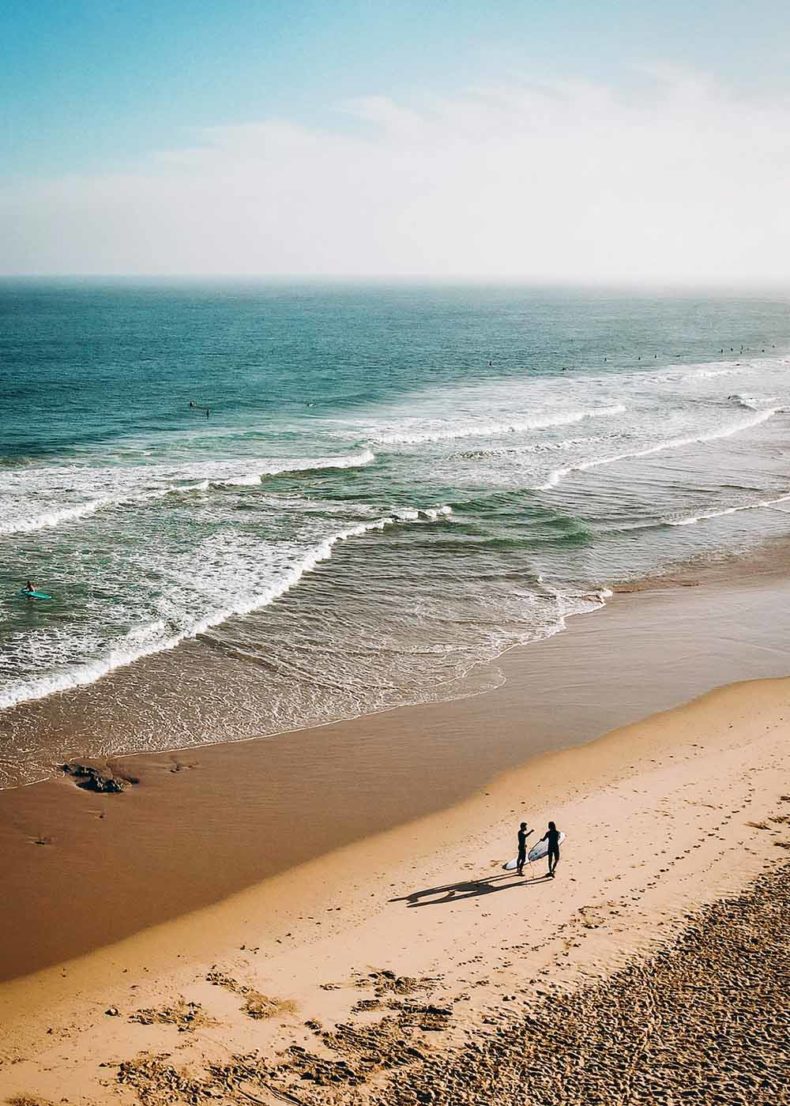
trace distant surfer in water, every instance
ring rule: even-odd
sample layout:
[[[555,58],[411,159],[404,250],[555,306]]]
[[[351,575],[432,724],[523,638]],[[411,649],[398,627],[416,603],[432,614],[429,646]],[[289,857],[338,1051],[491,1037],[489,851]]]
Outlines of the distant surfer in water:
[[[533,831],[528,829],[526,822],[521,822],[517,837],[518,846],[517,859],[517,874],[523,877],[523,868],[526,861],[527,855],[526,839]]]
[[[559,845],[560,831],[558,831],[554,822],[550,820],[546,833],[540,841],[548,841],[548,873],[549,877],[554,878],[556,866],[560,859],[560,852]]]
[[[28,593],[32,593],[36,590],[34,584],[28,579],[25,586],[23,590]]]

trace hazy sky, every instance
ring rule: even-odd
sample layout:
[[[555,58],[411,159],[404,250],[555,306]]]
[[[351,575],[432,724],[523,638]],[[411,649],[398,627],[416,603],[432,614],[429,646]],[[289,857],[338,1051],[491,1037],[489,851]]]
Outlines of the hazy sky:
[[[785,0],[683,0],[435,0],[316,0],[13,0],[0,0],[0,269],[3,273],[396,275],[512,277],[537,281],[790,282],[790,17]]]

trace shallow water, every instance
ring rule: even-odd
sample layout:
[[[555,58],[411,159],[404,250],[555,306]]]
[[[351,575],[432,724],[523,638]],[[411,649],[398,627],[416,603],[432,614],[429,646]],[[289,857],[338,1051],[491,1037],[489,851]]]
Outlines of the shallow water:
[[[70,753],[127,751],[239,738],[468,691],[476,663],[561,629],[568,614],[599,608],[612,582],[638,578],[687,560],[743,551],[790,531],[790,476],[785,455],[790,404],[788,301],[678,296],[648,297],[499,288],[142,285],[0,283],[0,382],[5,403],[0,458],[0,782],[39,778],[54,757]],[[37,604],[16,594],[28,576],[55,599]]]

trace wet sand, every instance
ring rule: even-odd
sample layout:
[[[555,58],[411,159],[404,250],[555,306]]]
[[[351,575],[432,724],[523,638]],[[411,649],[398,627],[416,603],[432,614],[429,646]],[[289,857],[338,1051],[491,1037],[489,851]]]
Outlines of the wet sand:
[[[501,687],[466,699],[407,708],[327,726],[244,743],[114,760],[111,769],[136,782],[120,795],[91,795],[66,777],[0,793],[0,850],[4,863],[4,895],[0,921],[0,978],[9,979],[55,964],[222,899],[303,862],[464,800],[501,772],[544,752],[577,744],[732,680],[786,674],[790,669],[790,581],[767,559],[750,569],[661,583],[646,592],[616,596],[603,611],[571,620],[567,631],[550,640],[511,651],[497,662]]]

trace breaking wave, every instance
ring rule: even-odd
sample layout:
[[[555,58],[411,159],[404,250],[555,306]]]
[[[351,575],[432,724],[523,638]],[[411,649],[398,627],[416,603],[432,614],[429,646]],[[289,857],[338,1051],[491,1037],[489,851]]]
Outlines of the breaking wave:
[[[526,431],[574,424],[590,418],[609,417],[624,413],[626,409],[621,403],[611,405],[532,417],[517,418],[512,420],[472,422],[440,427],[429,427],[407,431],[379,432],[373,436],[377,443],[387,445],[402,445],[423,444],[475,437],[498,437]]]
[[[35,500],[37,496],[60,494],[56,484],[65,475],[56,469],[45,471],[38,488],[28,472],[19,480],[11,503],[26,502],[26,513],[15,513],[0,519],[0,536],[34,532],[42,529],[53,528],[88,517],[99,511],[119,506],[141,504],[173,495],[207,491],[211,488],[257,486],[265,477],[291,473],[308,473],[321,470],[345,469],[366,466],[375,460],[375,454],[367,448],[356,453],[334,457],[239,462],[235,461],[196,463],[177,469],[163,470],[145,466],[121,470],[124,484],[111,494],[98,496],[62,507],[49,507],[36,513]],[[95,487],[96,483],[120,479],[116,470],[83,469],[76,474],[85,484]],[[135,484],[150,483],[157,480],[163,481],[162,486],[135,491]]]
[[[765,422],[784,408],[769,408],[757,413],[752,417],[719,429],[671,439],[641,449],[624,451],[620,453],[578,462],[572,465],[553,470],[545,482],[537,486],[536,490],[548,490],[554,488],[565,478],[575,472],[584,471],[624,460],[637,459],[667,451],[728,437]]]
[[[177,626],[164,617],[136,628],[117,640],[105,654],[83,663],[76,663],[31,679],[16,679],[7,684],[0,693],[0,709],[6,709],[24,701],[43,698],[50,695],[93,683],[114,670],[131,664],[149,655],[174,649],[181,642],[204,633],[232,617],[245,615],[269,605],[296,586],[304,576],[332,556],[334,548],[340,543],[397,525],[413,522],[434,522],[451,514],[451,507],[444,506],[423,508],[403,508],[369,521],[364,521],[335,532],[304,552],[302,556],[273,579],[243,593],[227,603],[218,603],[206,612]],[[232,594],[228,587],[225,593]]]

